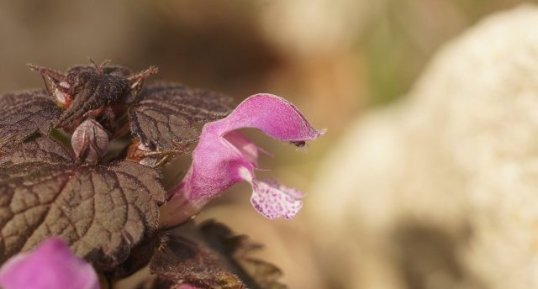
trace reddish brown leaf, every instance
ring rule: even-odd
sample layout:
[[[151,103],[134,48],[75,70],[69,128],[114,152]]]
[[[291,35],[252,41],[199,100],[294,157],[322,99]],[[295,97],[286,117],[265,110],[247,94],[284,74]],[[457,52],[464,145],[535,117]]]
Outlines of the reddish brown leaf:
[[[248,253],[261,247],[251,242],[244,236],[236,236],[224,225],[211,221],[197,227],[190,223],[173,230],[152,260],[150,267],[152,272],[160,280],[158,288],[174,288],[180,284],[190,284],[202,289],[215,289],[219,288],[236,289],[248,288],[253,289],[283,289],[288,288],[277,280],[281,277],[281,271],[275,266],[263,261],[249,257]],[[169,287],[163,287],[163,284],[170,284]]]
[[[5,154],[37,132],[47,134],[49,128],[52,122],[58,118],[61,112],[52,99],[48,96],[44,90],[31,90],[33,91],[19,92],[0,95],[0,155]]]
[[[180,84],[168,84],[162,83],[145,86],[140,93],[140,101],[129,109],[129,115],[132,133],[139,138],[145,146],[157,151],[174,151],[183,152],[187,146],[197,141],[201,127],[204,123],[225,117],[232,109],[232,99],[222,94],[206,90],[192,89]]]
[[[51,236],[59,236],[69,243],[76,254],[85,258],[92,262],[101,270],[108,270],[121,263],[127,258],[131,249],[155,231],[158,225],[158,205],[163,201],[164,191],[160,185],[158,173],[150,168],[130,162],[118,162],[108,166],[94,165],[78,165],[73,162],[70,155],[51,140],[42,137],[34,141],[24,144],[11,154],[0,159],[0,263],[20,251],[25,251],[34,247],[43,240]]]

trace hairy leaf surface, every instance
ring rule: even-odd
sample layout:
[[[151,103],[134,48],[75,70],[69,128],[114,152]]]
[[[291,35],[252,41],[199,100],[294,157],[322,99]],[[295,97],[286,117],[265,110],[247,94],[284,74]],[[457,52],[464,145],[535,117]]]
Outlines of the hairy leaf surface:
[[[201,127],[204,123],[225,117],[231,111],[232,98],[219,93],[205,90],[191,89],[181,84],[161,84],[146,85],[140,93],[140,101],[130,109],[129,114],[132,133],[138,137],[145,146],[158,151],[182,151],[190,144],[194,143],[198,138]]]
[[[46,134],[52,122],[56,120],[60,115],[61,111],[46,93],[45,90],[33,90],[24,92],[12,93],[0,95],[0,155],[4,154],[12,150],[16,146],[24,141],[29,137],[37,132]]]
[[[31,142],[25,143],[11,154],[0,159],[0,263],[20,251],[25,251],[35,247],[38,243],[51,236],[59,236],[70,244],[76,254],[85,258],[97,265],[102,270],[108,270],[122,262],[127,258],[131,248],[153,232],[158,227],[158,206],[164,197],[164,190],[160,187],[157,171],[131,162],[117,162],[108,166],[81,164],[74,163],[70,154],[63,151],[62,147],[46,137],[41,137]]]
[[[262,249],[263,246],[250,240],[246,235],[235,235],[226,225],[212,221],[203,224],[200,228],[201,232],[209,246],[218,251],[222,255],[227,256],[235,271],[247,286],[252,289],[284,289],[288,287],[277,281],[282,276],[282,272],[279,268],[272,264],[267,262],[250,256],[252,252]]]
[[[154,284],[159,284],[159,288],[174,288],[181,283],[190,284],[200,288],[215,289],[219,288],[232,289],[283,289],[288,288],[278,281],[282,273],[276,266],[248,256],[250,252],[261,247],[257,244],[252,243],[246,236],[235,236],[225,225],[210,221],[196,227],[192,224],[182,226],[174,230],[153,258],[150,266],[152,273],[156,275],[160,281]],[[163,287],[163,284],[169,284],[170,287]]]

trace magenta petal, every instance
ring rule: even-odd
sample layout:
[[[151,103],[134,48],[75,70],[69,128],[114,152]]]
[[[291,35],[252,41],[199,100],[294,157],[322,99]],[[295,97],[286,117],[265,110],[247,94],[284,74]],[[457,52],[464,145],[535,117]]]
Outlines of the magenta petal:
[[[60,288],[79,289],[99,289],[99,283],[98,278],[92,266],[86,263],[72,254],[69,248],[62,240],[56,238],[52,238],[43,242],[38,248],[31,252],[20,254],[8,260],[0,269],[0,287],[4,289],[56,289]]]
[[[298,213],[302,206],[303,193],[294,189],[286,187],[275,182],[264,182],[255,180],[253,183],[253,193],[250,201],[254,208],[261,214],[269,219],[275,219],[280,218],[291,219]]]
[[[260,149],[237,130],[244,128],[253,128],[258,129],[273,138],[299,145],[318,137],[324,133],[314,129],[294,105],[279,97],[268,94],[256,94],[243,101],[230,115],[223,119],[208,123],[204,126],[198,143],[193,152],[192,164],[181,184],[173,191],[174,195],[170,201],[184,202],[186,200],[195,207],[200,208],[213,198],[218,196],[231,185],[241,181],[249,181],[254,187],[253,203],[260,212],[269,218],[275,218],[280,217],[289,218],[296,214],[301,206],[300,199],[290,199],[289,194],[290,190],[283,187],[268,187],[265,183],[255,182],[254,171],[256,167]],[[267,203],[271,201],[278,202],[279,209]],[[265,206],[270,209],[264,210]]]
[[[320,136],[323,132],[318,131],[313,128],[295,106],[284,99],[271,94],[256,94],[246,99],[227,117],[221,120],[210,123],[207,126],[215,129],[221,136],[228,132],[242,128],[255,128],[260,130],[270,137],[283,141],[300,142],[314,139]]]
[[[232,131],[227,133],[224,137],[225,140],[232,150],[237,150],[239,154],[243,156],[245,160],[256,167],[259,154],[259,148],[255,144],[251,142],[244,136],[240,132],[236,131]]]
[[[177,289],[201,289],[198,287],[196,287],[192,285],[188,284],[184,284],[180,285]]]

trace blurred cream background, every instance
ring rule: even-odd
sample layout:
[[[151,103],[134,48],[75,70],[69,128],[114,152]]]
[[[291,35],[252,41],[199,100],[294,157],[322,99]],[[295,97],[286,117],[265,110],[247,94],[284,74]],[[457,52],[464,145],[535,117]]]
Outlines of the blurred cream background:
[[[354,258],[339,258],[325,250],[319,250],[322,259],[333,264],[335,278],[345,280],[344,288],[538,288],[538,219],[536,182],[538,170],[538,116],[535,109],[538,104],[538,35],[528,28],[538,25],[538,7],[523,6],[516,9],[489,17],[447,45],[433,60],[405,100],[360,118],[322,166],[311,201],[315,204],[308,207],[312,230],[323,228],[316,239],[317,248],[339,248],[340,253],[353,252]],[[346,233],[348,238],[338,238]]]
[[[357,288],[538,288],[536,216],[534,212],[535,136],[538,67],[537,12],[533,6],[518,7],[522,0],[216,0],[16,1],[0,0],[0,92],[41,86],[41,79],[26,68],[28,62],[63,69],[77,63],[86,63],[89,56],[98,61],[106,59],[138,69],[155,64],[161,69],[157,78],[223,91],[240,100],[255,92],[268,91],[285,97],[296,103],[315,126],[329,129],[328,134],[303,152],[259,136],[259,143],[276,156],[261,163],[274,170],[266,174],[309,193],[303,213],[293,221],[268,222],[254,212],[248,204],[248,186],[238,186],[199,218],[215,217],[268,246],[260,255],[281,266],[290,288],[328,289]],[[181,174],[181,168],[169,167],[169,175]]]

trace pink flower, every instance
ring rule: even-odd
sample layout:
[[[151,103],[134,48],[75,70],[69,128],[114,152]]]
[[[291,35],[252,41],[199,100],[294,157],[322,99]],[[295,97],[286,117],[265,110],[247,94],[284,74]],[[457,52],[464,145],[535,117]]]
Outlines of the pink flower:
[[[99,289],[99,283],[98,278],[92,266],[79,259],[70,252],[69,247],[61,240],[54,237],[43,242],[38,248],[31,252],[20,254],[8,260],[0,269],[0,287],[4,289],[56,289],[60,288],[79,289]]]
[[[183,285],[178,285],[180,286],[176,289],[201,289],[198,287],[196,287],[192,285],[188,284],[181,284]]]
[[[253,190],[251,202],[256,210],[269,219],[284,218],[289,219],[296,215],[302,206],[302,193],[296,190],[288,188],[273,181],[262,181],[256,178],[255,172],[260,149],[237,130],[244,128],[255,128],[275,139],[289,142],[298,146],[304,145],[305,141],[312,140],[324,133],[314,129],[294,105],[279,97],[269,94],[256,94],[246,99],[226,118],[206,124],[203,128],[199,141],[193,152],[192,165],[181,183],[173,191],[171,202],[162,212],[164,222],[170,222],[169,218],[173,215],[178,215],[177,210],[183,210],[182,214],[190,216],[212,199],[219,196],[225,190],[234,184],[243,181],[249,182]]]

